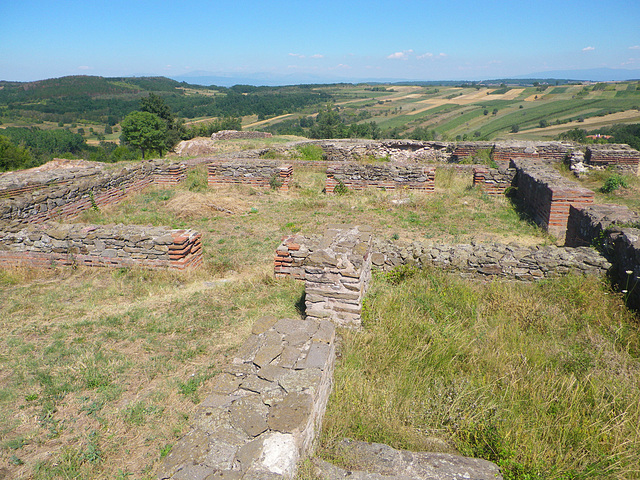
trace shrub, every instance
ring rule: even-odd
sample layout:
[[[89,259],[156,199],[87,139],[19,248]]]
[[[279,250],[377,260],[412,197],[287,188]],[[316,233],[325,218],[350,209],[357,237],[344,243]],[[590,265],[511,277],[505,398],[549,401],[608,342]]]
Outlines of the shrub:
[[[621,187],[624,188],[628,188],[628,183],[626,179],[622,176],[618,174],[613,174],[606,180],[600,190],[603,193],[610,193],[616,190]]]

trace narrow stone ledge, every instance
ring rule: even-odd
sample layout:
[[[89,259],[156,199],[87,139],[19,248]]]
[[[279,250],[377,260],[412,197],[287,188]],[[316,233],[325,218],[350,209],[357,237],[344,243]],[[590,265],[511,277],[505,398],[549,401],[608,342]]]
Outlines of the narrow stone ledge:
[[[264,316],[255,323],[252,334],[240,349],[230,365],[214,378],[212,392],[200,405],[193,421],[192,430],[175,445],[160,468],[159,479],[245,479],[290,479],[295,477],[297,461],[313,452],[315,432],[319,429],[331,389],[335,352],[335,327],[326,320],[276,319]]]

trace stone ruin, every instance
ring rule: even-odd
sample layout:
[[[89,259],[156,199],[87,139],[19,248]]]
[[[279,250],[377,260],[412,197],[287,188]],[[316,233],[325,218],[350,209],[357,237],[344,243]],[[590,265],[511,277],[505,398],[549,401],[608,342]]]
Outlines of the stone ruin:
[[[249,131],[227,130],[224,130],[213,133],[211,136],[211,140],[215,141],[222,140],[248,139],[269,138],[273,137],[271,133],[256,131]]]
[[[475,149],[491,148],[495,159],[502,162],[501,154],[509,157],[510,164],[492,168],[474,165],[474,184],[489,194],[503,194],[513,187],[516,197],[538,223],[558,237],[566,246],[525,247],[509,244],[472,244],[444,245],[416,242],[405,244],[377,239],[370,228],[362,226],[330,226],[322,237],[287,236],[277,248],[273,269],[277,277],[290,276],[305,282],[305,320],[261,318],[230,364],[217,376],[210,396],[200,405],[191,430],[167,455],[158,478],[169,479],[241,478],[245,479],[294,478],[297,461],[313,452],[315,433],[319,428],[330,389],[335,352],[335,325],[360,328],[362,303],[373,269],[389,270],[401,265],[434,266],[458,272],[463,276],[533,281],[573,272],[597,275],[610,274],[620,289],[624,289],[628,306],[640,309],[640,218],[620,205],[593,205],[593,193],[559,176],[545,165],[565,154],[561,144],[518,145],[478,144]],[[275,179],[288,184],[294,162],[263,161],[256,152],[243,152],[244,159],[238,156],[196,159],[169,165],[153,160],[120,169],[93,168],[56,170],[0,176],[0,260],[3,265],[26,264],[39,267],[58,265],[117,266],[141,265],[153,268],[182,268],[202,264],[200,234],[192,230],[140,227],[50,224],[49,219],[72,218],[84,210],[120,201],[125,195],[152,184],[175,185],[185,178],[186,170],[200,163],[209,163],[210,184],[226,183],[215,178],[249,179],[249,185],[264,187]],[[433,182],[434,166],[415,165],[421,161],[453,162],[473,155],[474,144],[454,146],[438,142],[360,142],[318,141],[329,161],[328,176],[355,189],[366,185],[387,188],[421,188]],[[360,452],[383,452],[395,461],[394,474],[407,468],[429,468],[457,462],[459,468],[447,478],[500,477],[496,465],[478,460],[398,452],[381,445],[353,444]],[[632,164],[633,151],[624,149],[625,155],[602,157],[618,165]],[[353,166],[350,162],[370,156],[388,157],[391,161]],[[318,468],[326,475],[343,475],[337,467],[320,462]],[[587,245],[600,244],[602,254]],[[589,160],[599,161],[594,149]],[[386,475],[382,468],[372,475]]]

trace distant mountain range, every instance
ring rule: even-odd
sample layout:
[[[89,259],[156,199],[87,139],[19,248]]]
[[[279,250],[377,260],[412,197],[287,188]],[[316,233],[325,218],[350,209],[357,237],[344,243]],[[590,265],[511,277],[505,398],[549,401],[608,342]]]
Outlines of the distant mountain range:
[[[175,80],[195,85],[212,85],[229,87],[235,85],[273,86],[307,84],[348,83],[399,83],[408,84],[423,83],[434,84],[441,83],[443,81],[418,79],[411,80],[394,78],[362,78],[332,77],[307,74],[293,74],[281,75],[272,73],[260,72],[244,74],[225,74],[203,71],[194,71],[187,75],[169,77]],[[599,68],[595,69],[569,70],[558,70],[533,73],[510,77],[515,80],[528,79],[560,79],[578,81],[593,81],[597,82],[635,80],[640,80],[640,70]],[[457,80],[447,80],[446,83],[468,83],[470,79],[459,79]],[[496,80],[488,79],[481,83],[502,83],[505,79]]]

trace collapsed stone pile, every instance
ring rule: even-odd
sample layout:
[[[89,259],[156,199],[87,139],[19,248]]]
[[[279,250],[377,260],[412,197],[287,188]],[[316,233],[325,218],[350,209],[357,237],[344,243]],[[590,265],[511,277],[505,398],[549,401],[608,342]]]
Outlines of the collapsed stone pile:
[[[232,363],[214,378],[211,393],[200,405],[192,425],[193,430],[180,440],[166,457],[159,473],[159,479],[202,479],[209,478],[266,480],[295,477],[296,462],[313,451],[315,435],[320,426],[330,392],[335,355],[335,327],[327,320],[300,320],[263,317],[253,326],[252,334],[236,353]]]

